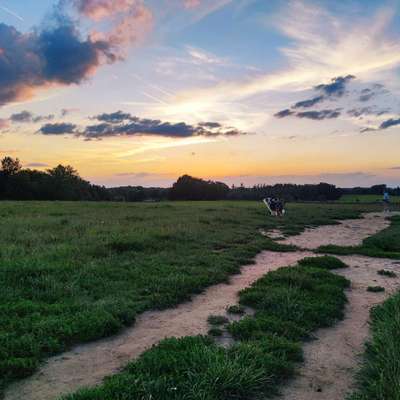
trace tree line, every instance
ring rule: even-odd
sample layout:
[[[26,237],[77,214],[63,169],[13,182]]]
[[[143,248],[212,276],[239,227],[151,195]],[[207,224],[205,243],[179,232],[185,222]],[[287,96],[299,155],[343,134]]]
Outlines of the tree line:
[[[169,188],[147,188],[140,186],[126,186],[110,188],[93,184],[81,178],[76,170],[70,166],[59,165],[54,168],[43,171],[32,169],[23,169],[19,160],[10,157],[6,157],[1,160],[0,171],[0,200],[47,200],[86,201],[126,201],[131,202],[173,200],[260,200],[266,197],[276,197],[286,201],[333,201],[339,199],[343,193],[362,194],[383,194],[384,185],[377,185],[370,188],[341,189],[327,183],[299,185],[295,184],[258,185],[252,187],[238,186],[229,187],[224,183],[200,179],[185,175],[181,177]],[[390,190],[392,194],[400,193],[400,188]]]

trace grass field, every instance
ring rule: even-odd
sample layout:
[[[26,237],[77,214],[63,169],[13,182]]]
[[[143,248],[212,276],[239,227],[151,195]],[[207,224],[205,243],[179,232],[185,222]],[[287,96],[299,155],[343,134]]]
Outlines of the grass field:
[[[323,246],[318,249],[319,252],[335,254],[341,255],[358,254],[374,257],[379,257],[396,259],[400,259],[400,216],[393,216],[391,219],[391,223],[389,227],[364,240],[361,246],[354,246],[344,247],[332,245]]]
[[[142,355],[138,360],[128,364],[124,372],[108,378],[104,384],[93,389],[84,389],[73,395],[65,396],[64,400],[131,400],[146,399],[169,400],[244,400],[271,397],[278,393],[280,384],[295,373],[295,363],[302,360],[301,341],[306,339],[318,327],[330,326],[343,317],[343,309],[346,302],[344,290],[350,284],[345,278],[331,273],[328,269],[345,266],[331,257],[322,257],[317,260],[306,259],[297,267],[286,267],[267,274],[250,287],[240,292],[240,304],[252,307],[255,311],[255,315],[246,317],[238,322],[233,322],[228,328],[236,339],[236,343],[228,349],[218,346],[210,338],[199,336],[165,340]]]
[[[11,379],[24,377],[32,373],[43,358],[62,351],[75,343],[88,341],[115,333],[125,325],[133,323],[137,314],[149,309],[172,306],[189,298],[191,294],[198,293],[211,284],[227,280],[230,275],[238,272],[241,265],[248,263],[262,249],[292,250],[277,244],[259,234],[258,230],[279,227],[287,234],[299,233],[307,226],[333,223],[335,219],[357,217],[362,211],[373,210],[372,206],[324,205],[289,205],[287,216],[283,220],[270,217],[261,203],[245,202],[160,203],[152,204],[32,202],[2,202],[0,206],[0,225],[2,234],[0,240],[0,377],[1,386]]]
[[[125,325],[132,324],[137,314],[149,309],[170,307],[187,299],[212,284],[226,280],[263,249],[291,250],[291,248],[276,244],[259,234],[258,229],[280,228],[287,234],[297,234],[306,227],[332,223],[337,219],[357,217],[361,212],[375,210],[371,205],[344,205],[338,204],[288,205],[288,213],[282,220],[270,217],[261,203],[249,202],[218,202],[137,204],[127,203],[1,202],[0,207],[0,286],[0,385],[5,385],[7,381],[29,375],[36,369],[41,360],[52,354],[60,352],[76,343],[88,341],[115,333]]]
[[[381,203],[383,198],[383,195],[354,195],[351,194],[347,195],[343,195],[339,200],[340,203]],[[395,204],[399,204],[400,202],[400,196],[390,196],[390,201]]]

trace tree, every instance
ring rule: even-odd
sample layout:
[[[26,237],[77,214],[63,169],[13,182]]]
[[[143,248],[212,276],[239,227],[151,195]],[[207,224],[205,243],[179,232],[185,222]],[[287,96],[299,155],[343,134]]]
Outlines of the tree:
[[[60,164],[58,166],[52,169],[48,169],[47,171],[49,175],[56,179],[64,180],[75,179],[80,179],[78,172],[71,166],[70,165],[64,166]]]
[[[11,157],[6,157],[1,160],[1,169],[2,173],[6,176],[11,176],[16,174],[20,171],[22,167],[20,162],[18,158],[14,159]]]

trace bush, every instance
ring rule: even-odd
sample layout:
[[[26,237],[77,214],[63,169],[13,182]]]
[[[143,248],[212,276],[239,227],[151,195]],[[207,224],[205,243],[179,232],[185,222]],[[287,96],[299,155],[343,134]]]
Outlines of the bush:
[[[335,269],[346,268],[349,266],[348,265],[344,263],[344,262],[337,258],[332,256],[321,256],[319,257],[307,257],[299,261],[299,264],[302,265],[322,268],[330,270]]]

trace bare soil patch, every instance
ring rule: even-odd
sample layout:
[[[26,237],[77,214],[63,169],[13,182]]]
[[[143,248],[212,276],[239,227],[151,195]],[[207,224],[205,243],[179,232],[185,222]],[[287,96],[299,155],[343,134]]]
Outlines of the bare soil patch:
[[[295,245],[303,249],[309,249],[313,250],[325,245],[350,246],[356,246],[361,244],[364,239],[386,228],[390,225],[390,221],[386,219],[389,214],[381,213],[368,213],[359,219],[352,219],[341,221],[336,225],[326,225],[315,228],[307,228],[302,234],[286,238],[279,242],[283,244]]]

